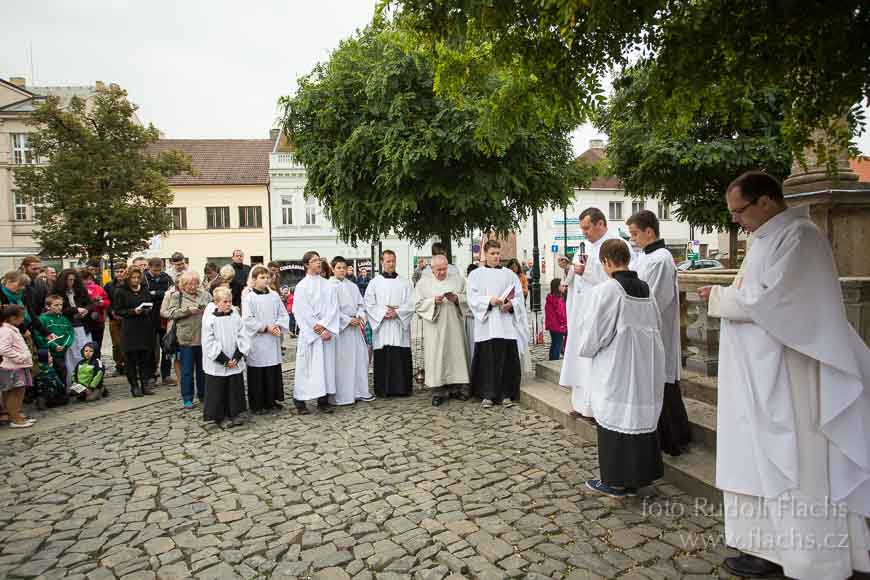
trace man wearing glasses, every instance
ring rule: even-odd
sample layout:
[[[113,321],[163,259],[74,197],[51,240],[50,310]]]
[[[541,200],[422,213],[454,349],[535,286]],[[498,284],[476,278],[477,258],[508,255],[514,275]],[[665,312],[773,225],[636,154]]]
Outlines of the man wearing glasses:
[[[720,335],[716,484],[724,491],[726,544],[742,551],[742,556],[726,559],[724,566],[733,575],[755,577],[781,574],[795,578],[846,579],[855,571],[870,572],[868,532],[865,517],[870,516],[870,432],[865,424],[870,414],[870,351],[846,319],[836,265],[827,237],[808,219],[804,208],[787,208],[779,182],[762,172],[748,172],[730,184],[725,196],[733,221],[752,233],[753,242],[733,285],[700,288],[698,294],[709,303],[709,314],[722,319]]]

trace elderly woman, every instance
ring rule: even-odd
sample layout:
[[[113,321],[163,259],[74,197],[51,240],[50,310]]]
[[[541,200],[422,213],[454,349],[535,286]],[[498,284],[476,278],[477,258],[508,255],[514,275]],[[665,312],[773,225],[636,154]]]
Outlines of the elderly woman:
[[[199,402],[205,399],[205,378],[203,370],[201,338],[202,317],[206,307],[211,301],[210,295],[202,288],[199,276],[195,272],[187,271],[180,276],[177,287],[172,290],[166,300],[165,317],[170,319],[174,325],[179,348],[179,357],[181,361],[181,392],[184,408],[190,410],[193,406],[194,392]]]

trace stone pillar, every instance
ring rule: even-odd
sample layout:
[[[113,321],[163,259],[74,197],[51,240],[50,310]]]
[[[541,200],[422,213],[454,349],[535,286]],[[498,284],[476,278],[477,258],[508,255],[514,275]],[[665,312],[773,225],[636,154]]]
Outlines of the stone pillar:
[[[842,294],[847,318],[860,336],[870,345],[870,278],[861,278],[853,277],[840,279]]]
[[[701,300],[696,292],[698,288],[710,285],[730,285],[733,281],[737,270],[718,270],[713,274],[702,271],[684,272],[678,275],[681,305],[681,343],[684,339],[684,366],[687,370],[707,376],[716,376],[718,371],[718,358],[720,322],[718,318],[708,316],[707,303]]]
[[[847,151],[843,150],[837,160],[837,172],[833,175],[827,174],[825,166],[820,164],[812,150],[806,150],[807,169],[803,169],[796,160],[792,168],[792,173],[782,184],[787,203],[791,206],[806,206],[813,221],[827,236],[831,244],[840,277],[857,277],[870,276],[870,258],[868,252],[870,245],[870,184],[858,182],[858,175],[849,167]]]

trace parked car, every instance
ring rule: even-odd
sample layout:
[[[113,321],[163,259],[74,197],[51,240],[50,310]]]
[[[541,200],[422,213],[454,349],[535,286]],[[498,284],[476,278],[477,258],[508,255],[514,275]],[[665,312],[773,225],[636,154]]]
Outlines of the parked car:
[[[701,259],[692,261],[688,260],[682,262],[676,267],[680,271],[689,271],[713,268],[724,268],[723,264],[717,260],[707,259]]]

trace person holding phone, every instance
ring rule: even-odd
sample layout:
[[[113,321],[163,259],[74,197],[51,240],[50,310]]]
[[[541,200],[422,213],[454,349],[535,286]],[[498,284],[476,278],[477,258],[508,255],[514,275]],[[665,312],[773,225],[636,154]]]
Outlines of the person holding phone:
[[[116,289],[114,311],[121,319],[121,333],[128,381],[134,398],[153,394],[149,381],[153,350],[153,337],[155,332],[152,312],[153,306],[149,290],[143,283],[143,273],[137,266],[127,269],[123,284]]]

